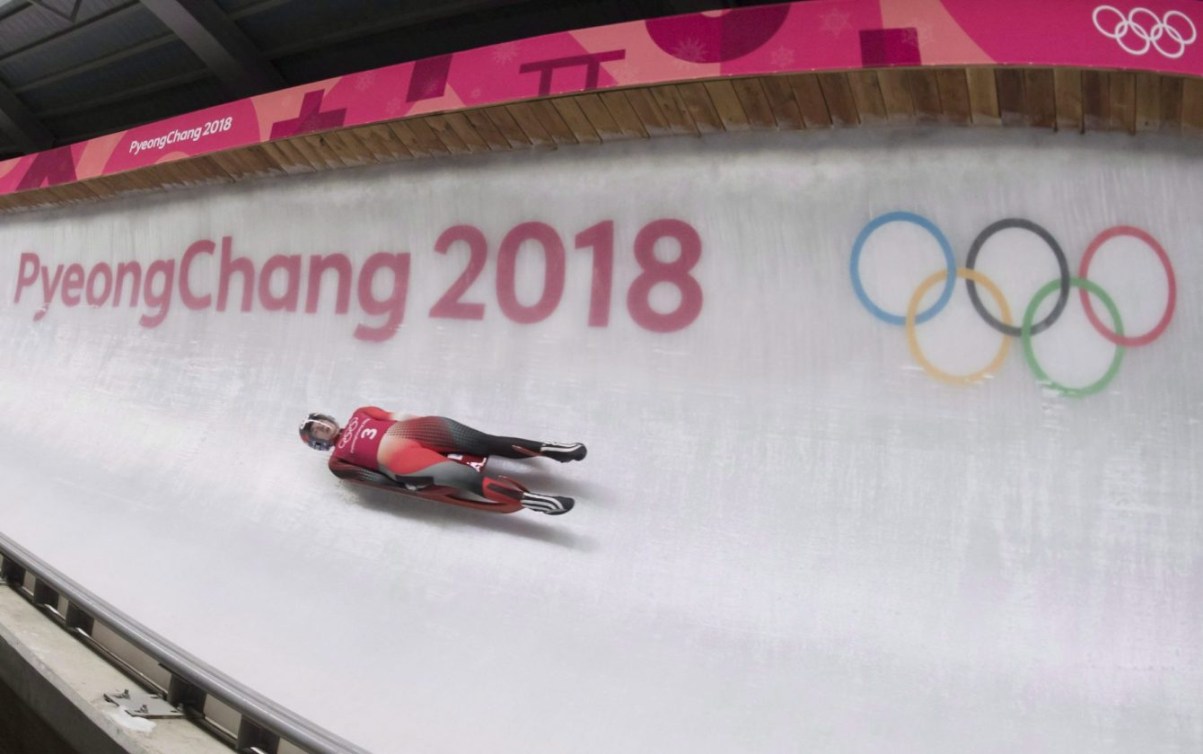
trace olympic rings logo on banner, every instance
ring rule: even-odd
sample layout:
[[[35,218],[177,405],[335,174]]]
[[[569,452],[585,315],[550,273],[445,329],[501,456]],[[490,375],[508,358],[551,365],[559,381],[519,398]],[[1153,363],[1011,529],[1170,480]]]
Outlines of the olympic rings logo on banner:
[[[1096,29],[1103,35],[1116,41],[1123,50],[1135,56],[1143,55],[1153,48],[1169,59],[1181,58],[1187,47],[1195,42],[1198,36],[1196,27],[1189,17],[1177,10],[1167,11],[1164,18],[1159,18],[1155,12],[1143,7],[1133,8],[1127,15],[1111,5],[1101,5],[1095,8],[1092,17]],[[1106,27],[1100,18],[1102,14],[1108,14]],[[1163,37],[1172,40],[1172,47],[1167,43],[1163,46]],[[1131,47],[1128,39],[1133,36],[1137,42]]]
[[[1126,348],[1148,345],[1159,338],[1170,324],[1176,304],[1176,275],[1166,251],[1154,237],[1142,229],[1122,224],[1104,230],[1089,243],[1074,277],[1070,273],[1068,262],[1059,242],[1043,227],[1023,218],[1008,218],[992,223],[974,239],[964,266],[958,268],[951,245],[942,231],[928,219],[912,212],[898,211],[881,215],[867,224],[857,236],[852,249],[850,267],[853,289],[861,304],[879,320],[905,328],[912,358],[932,377],[952,384],[973,384],[993,375],[1001,368],[1014,337],[1021,340],[1026,361],[1039,382],[1069,397],[1083,397],[1103,390],[1118,373]],[[890,313],[877,305],[865,290],[859,269],[864,247],[870,236],[884,225],[899,222],[910,223],[928,232],[939,244],[945,266],[922,281],[911,296],[905,314]],[[1154,251],[1167,277],[1167,302],[1160,320],[1146,333],[1126,335],[1119,311],[1108,292],[1087,277],[1092,263],[1102,245],[1117,237],[1133,237]],[[957,278],[965,280],[969,299],[980,318],[1004,336],[992,360],[982,369],[967,375],[953,375],[933,365],[920,348],[916,328],[939,314],[951,300]],[[1071,287],[1079,290],[1081,304],[1091,327],[1115,347],[1115,353],[1104,375],[1085,387],[1069,387],[1053,380],[1037,359],[1032,339],[1049,328],[1059,319],[1069,300]],[[997,233],[1013,228],[1028,231],[1039,237],[1052,252],[1060,275],[1041,287],[1023,310],[1018,326],[1009,303],[996,283],[975,268],[984,245]],[[943,287],[935,302],[920,312],[920,306],[929,291],[941,283]],[[982,302],[978,286],[984,288],[996,305],[1000,316],[993,315]],[[1045,300],[1056,293],[1052,310],[1037,322],[1036,315]],[[1096,297],[1106,309],[1109,325],[1100,318],[1093,302]]]

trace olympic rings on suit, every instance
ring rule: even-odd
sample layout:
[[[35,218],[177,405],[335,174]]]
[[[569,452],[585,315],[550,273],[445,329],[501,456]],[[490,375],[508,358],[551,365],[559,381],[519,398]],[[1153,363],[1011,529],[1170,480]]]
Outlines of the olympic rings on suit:
[[[1105,229],[1092,240],[1082,258],[1076,278],[1071,276],[1064,252],[1055,237],[1042,226],[1023,218],[1008,218],[992,223],[974,239],[965,266],[958,268],[946,235],[933,223],[920,215],[902,211],[883,214],[869,222],[859,233],[853,245],[850,267],[854,292],[864,307],[879,320],[905,327],[909,349],[916,362],[933,378],[953,384],[973,384],[997,373],[1009,352],[1010,338],[1021,338],[1027,364],[1041,383],[1069,397],[1082,397],[1099,392],[1117,376],[1126,348],[1146,345],[1158,339],[1170,324],[1176,304],[1176,276],[1167,252],[1151,234],[1134,226],[1120,225]],[[911,297],[904,316],[887,312],[870,299],[861,280],[859,267],[864,246],[871,234],[891,222],[907,222],[923,228],[939,242],[946,266],[922,281]],[[1156,255],[1165,272],[1167,281],[1167,303],[1159,322],[1145,334],[1126,335],[1119,311],[1110,295],[1087,276],[1096,253],[1111,239],[1124,236],[1134,238],[1148,246]],[[916,327],[940,313],[948,303],[957,278],[963,279],[976,313],[989,325],[1005,337],[989,365],[968,375],[953,375],[935,367],[921,350]],[[1058,321],[1069,300],[1070,288],[1079,288],[1083,308],[1092,327],[1117,348],[1103,377],[1084,387],[1071,387],[1055,382],[1037,360],[1032,339]],[[1039,236],[1053,253],[1060,275],[1039,289],[1026,307],[1020,325],[1014,325],[1010,307],[998,285],[974,267],[987,240],[1004,229],[1021,229]],[[921,313],[918,308],[931,288],[942,282],[944,286],[937,301]],[[983,304],[977,291],[980,284],[994,300],[1001,317],[995,317]],[[1042,303],[1056,291],[1057,299],[1051,312],[1038,322],[1034,319]],[[1101,301],[1111,321],[1110,327],[1099,318],[1093,303],[1094,297]]]

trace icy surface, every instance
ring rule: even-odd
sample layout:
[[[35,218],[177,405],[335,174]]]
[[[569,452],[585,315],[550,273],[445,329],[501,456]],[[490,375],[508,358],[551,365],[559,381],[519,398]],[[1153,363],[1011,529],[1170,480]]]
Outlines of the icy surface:
[[[374,752],[430,752],[1196,752],[1203,749],[1203,395],[1199,287],[1203,280],[1203,155],[1180,141],[944,131],[776,135],[644,143],[443,161],[309,176],[6,218],[0,229],[0,325],[4,476],[0,529],[136,619],[280,703]],[[868,221],[890,211],[917,212],[940,227],[961,266],[976,235],[997,219],[1029,218],[1056,236],[1075,276],[1089,242],[1111,225],[1138,225],[1163,245],[1178,282],[1174,319],[1154,343],[1127,349],[1115,378],[1098,393],[1074,399],[1038,382],[1015,338],[998,371],[975,385],[946,384],[915,363],[903,328],[875,318],[855,296],[849,271],[854,240]],[[569,516],[492,515],[348,489],[296,438],[295,425],[312,409],[345,415],[368,402],[397,411],[448,415],[487,431],[589,443],[584,464],[497,463],[535,488],[579,498]],[[628,307],[639,230],[662,217],[687,222],[701,237],[701,313],[682,329],[661,334],[636,325]],[[507,232],[528,220],[549,224],[565,244],[564,296],[543,322],[512,322],[498,304],[498,253]],[[917,226],[892,222],[867,239],[859,267],[868,296],[901,315],[921,281],[945,268],[939,244]],[[1136,336],[1156,326],[1168,299],[1167,275],[1148,246],[1125,236],[1101,247],[1090,270]],[[932,365],[955,374],[983,369],[1005,340],[976,314],[960,280],[945,311],[917,328],[916,341]],[[1116,349],[1092,328],[1074,288],[1060,321],[1033,339],[1035,355],[1053,380],[1081,388],[1104,374]],[[1059,273],[1047,246],[1023,230],[1004,230],[983,246],[976,267],[998,284],[1017,323],[1035,292]],[[174,260],[169,309],[161,305],[166,266],[144,281],[139,302],[94,307],[63,300],[72,262],[86,274],[132,261]],[[295,312],[289,312],[287,262],[241,312],[241,283],[232,283],[226,311],[214,311],[223,238],[261,274],[272,255],[302,255]],[[440,233],[460,223],[480,228],[488,262],[461,302],[484,304],[481,319],[432,319],[430,311],[468,264],[466,241],[435,253]],[[589,327],[594,252],[575,235],[613,220],[614,268],[607,326]],[[321,288],[316,314],[305,314],[310,255],[346,254],[354,274],[345,313],[337,313],[333,281]],[[396,290],[390,266],[359,287],[359,275],[376,252],[411,254],[404,322],[392,336],[384,325]],[[531,308],[542,293],[543,257],[529,241],[516,253],[515,300]],[[214,245],[189,257],[190,309],[178,286],[185,250],[206,238]],[[672,311],[682,295],[663,283],[649,293],[653,311]],[[35,320],[59,264],[66,268],[42,319]],[[668,239],[654,246],[665,261],[680,253]],[[91,292],[100,301],[105,273],[94,273]],[[917,306],[937,301],[942,281]]]

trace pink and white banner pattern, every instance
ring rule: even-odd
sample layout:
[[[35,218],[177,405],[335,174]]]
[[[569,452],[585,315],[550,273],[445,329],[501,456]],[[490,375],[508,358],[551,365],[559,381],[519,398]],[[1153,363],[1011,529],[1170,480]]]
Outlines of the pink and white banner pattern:
[[[0,162],[0,194],[52,186],[312,132],[551,95],[708,78],[896,66],[1036,65],[1085,67],[1203,75],[1203,45],[1198,39],[1203,13],[1199,3],[1178,0],[1122,0],[1012,0],[1002,3],[973,0],[813,0],[654,19],[554,34],[428,58],[334,78],[236,101],[71,145]]]

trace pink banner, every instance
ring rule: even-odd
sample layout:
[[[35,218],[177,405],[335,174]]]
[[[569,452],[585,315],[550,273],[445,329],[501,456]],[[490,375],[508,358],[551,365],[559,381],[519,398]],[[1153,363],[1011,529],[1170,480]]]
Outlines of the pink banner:
[[[1186,0],[1116,1],[1110,4],[1087,0],[1013,0],[1003,3],[974,0],[814,0],[655,19],[555,34],[434,57],[340,77],[249,98],[64,147],[0,162],[0,193],[5,194],[133,170],[166,161],[201,155],[303,134],[418,115],[584,91],[708,78],[896,66],[1034,65],[1121,69],[1193,75],[1203,75],[1203,43],[1199,39],[1203,8]]]

